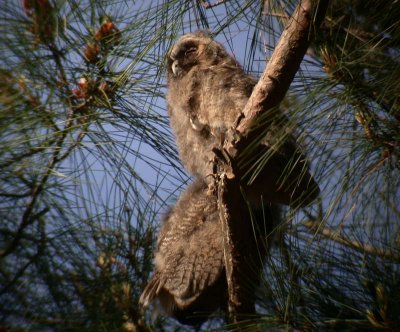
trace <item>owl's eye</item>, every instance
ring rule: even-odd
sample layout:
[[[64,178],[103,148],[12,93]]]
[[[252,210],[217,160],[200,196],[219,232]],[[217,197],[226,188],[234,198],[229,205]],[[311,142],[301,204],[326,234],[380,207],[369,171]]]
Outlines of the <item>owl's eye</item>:
[[[189,48],[189,49],[185,51],[185,56],[187,56],[196,52],[198,50],[194,47],[193,47]]]

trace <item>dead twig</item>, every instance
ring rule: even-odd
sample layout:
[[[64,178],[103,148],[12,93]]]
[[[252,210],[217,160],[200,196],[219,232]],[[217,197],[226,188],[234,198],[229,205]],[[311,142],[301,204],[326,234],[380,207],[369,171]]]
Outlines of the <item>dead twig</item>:
[[[200,0],[200,2],[205,9],[209,9],[217,6],[223,3],[225,3],[226,0],[219,0],[212,4],[211,4],[207,1],[202,0],[201,2]]]

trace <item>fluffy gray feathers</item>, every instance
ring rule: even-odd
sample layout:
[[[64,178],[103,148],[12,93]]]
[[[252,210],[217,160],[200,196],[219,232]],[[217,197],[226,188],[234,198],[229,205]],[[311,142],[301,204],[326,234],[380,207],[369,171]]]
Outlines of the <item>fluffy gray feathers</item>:
[[[212,148],[217,142],[218,134],[226,132],[233,123],[236,117],[240,113],[252,91],[255,81],[249,77],[244,75],[240,66],[225,50],[222,46],[202,32],[182,36],[171,50],[167,59],[168,83],[167,101],[171,127],[175,133],[178,147],[183,164],[192,175],[204,177],[210,173],[209,161],[213,157]],[[174,73],[173,68],[182,68]]]
[[[167,70],[168,86],[167,101],[171,127],[174,131],[179,152],[183,164],[193,176],[205,178],[212,173],[211,162],[214,156],[212,148],[219,145],[222,141],[226,132],[234,125],[235,121],[244,108],[256,82],[253,78],[246,74],[234,58],[227,53],[223,46],[203,32],[198,32],[182,36],[172,48],[167,57]],[[303,206],[308,204],[318,196],[319,190],[318,186],[309,172],[306,158],[297,145],[291,133],[287,131],[287,121],[282,112],[274,111],[274,118],[266,117],[265,134],[244,158],[250,161],[243,172],[249,175],[241,180],[250,201],[259,203],[261,196],[264,201],[290,205]]]

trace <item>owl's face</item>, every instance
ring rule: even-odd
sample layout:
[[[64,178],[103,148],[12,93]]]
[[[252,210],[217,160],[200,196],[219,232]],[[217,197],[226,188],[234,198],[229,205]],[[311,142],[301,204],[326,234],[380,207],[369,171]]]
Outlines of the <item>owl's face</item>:
[[[184,76],[193,68],[200,65],[211,65],[216,63],[218,50],[221,46],[215,42],[204,32],[193,33],[187,34],[181,37],[168,53],[167,58],[168,74],[170,77],[179,78]]]

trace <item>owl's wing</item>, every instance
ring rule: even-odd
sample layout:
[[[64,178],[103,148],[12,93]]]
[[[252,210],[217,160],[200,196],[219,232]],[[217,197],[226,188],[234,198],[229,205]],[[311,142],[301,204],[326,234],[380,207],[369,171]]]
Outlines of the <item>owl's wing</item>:
[[[206,224],[197,232],[193,234],[187,246],[180,247],[178,251],[166,257],[167,266],[163,274],[165,279],[163,283],[164,289],[174,296],[177,306],[183,308],[192,304],[207,288],[212,286],[222,274],[223,268],[223,240],[219,222]]]
[[[145,306],[158,299],[166,312],[170,311],[169,307],[177,307],[181,309],[185,309],[195,303],[198,297],[202,295],[205,290],[213,285],[221,275],[223,270],[223,255],[222,236],[218,223],[214,224],[210,223],[192,235],[186,246],[182,245],[171,249],[162,259],[163,263],[162,269],[155,273],[143,292],[140,299],[140,303]]]
[[[148,306],[154,301],[163,285],[162,283],[162,279],[159,271],[156,271],[150,280],[147,284],[141,295],[139,299],[139,304],[144,307]]]
[[[170,312],[171,307],[183,309],[193,305],[198,305],[197,300],[206,291],[213,286],[221,275],[224,267],[223,260],[223,236],[219,220],[216,196],[207,193],[208,189],[204,181],[198,179],[184,191],[176,204],[164,218],[164,222],[159,234],[158,249],[155,256],[156,272],[141,296],[141,304],[146,305],[156,300],[163,306],[165,311]]]

